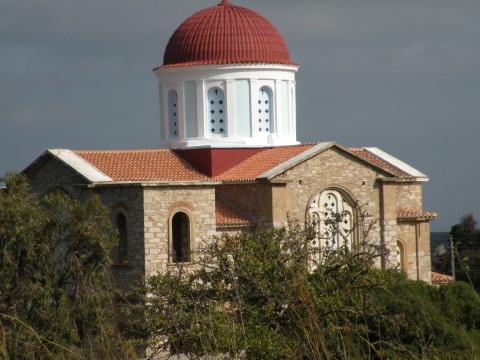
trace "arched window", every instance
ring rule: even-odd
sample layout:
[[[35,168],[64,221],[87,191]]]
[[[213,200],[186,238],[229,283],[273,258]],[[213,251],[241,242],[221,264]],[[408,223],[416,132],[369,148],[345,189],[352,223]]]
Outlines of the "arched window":
[[[128,232],[127,221],[126,217],[124,213],[118,213],[115,218],[115,224],[117,228],[119,236],[117,243],[112,250],[112,260],[114,265],[124,265],[128,263]]]
[[[177,212],[172,219],[171,232],[172,240],[171,238],[172,248],[172,258],[174,263],[183,262],[190,262],[190,221],[189,217],[186,213],[182,212]]]
[[[177,92],[174,90],[170,90],[168,94],[168,106],[169,128],[169,137],[172,138],[176,138],[179,136],[178,115],[178,99]]]
[[[207,109],[208,113],[207,114],[209,120],[208,123],[208,132],[212,135],[216,135],[227,136],[227,125],[225,109],[225,100],[224,91],[219,87],[213,87],[208,90],[207,97],[208,104]]]
[[[351,205],[339,191],[335,190],[329,189],[314,197],[311,202],[308,209],[308,216],[315,231],[316,237],[316,246],[320,247],[320,251],[326,249],[336,251],[340,249],[351,250],[354,243],[354,211]]]
[[[264,86],[260,88],[258,97],[259,129],[260,134],[266,134],[274,132],[273,105],[273,100],[272,91],[268,86]]]

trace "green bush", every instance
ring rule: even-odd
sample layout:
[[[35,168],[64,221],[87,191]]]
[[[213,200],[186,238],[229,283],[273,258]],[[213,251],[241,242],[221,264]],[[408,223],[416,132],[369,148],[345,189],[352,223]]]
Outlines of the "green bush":
[[[0,279],[0,358],[11,359],[82,359],[95,355],[107,358],[115,358],[118,354],[113,351],[122,347],[115,329],[113,310],[113,291],[110,285],[109,268],[110,263],[109,254],[111,248],[117,240],[117,234],[108,217],[109,210],[101,203],[98,197],[93,197],[82,203],[63,195],[51,194],[40,200],[31,192],[26,177],[19,175],[8,175],[4,180],[7,186],[5,190],[0,191]]]
[[[141,300],[131,311],[142,315],[134,325],[139,335],[137,341],[159,353],[187,354],[191,359],[213,354],[223,355],[227,358],[270,359],[478,359],[478,297],[471,289],[460,284],[452,284],[439,288],[408,280],[398,271],[379,270],[373,266],[382,249],[360,252],[353,252],[342,249],[322,255],[322,260],[316,263],[308,260],[317,255],[311,250],[309,233],[293,223],[286,229],[261,229],[254,233],[222,238],[207,246],[197,254],[201,261],[195,266],[173,268],[166,273],[151,277],[136,294]]]

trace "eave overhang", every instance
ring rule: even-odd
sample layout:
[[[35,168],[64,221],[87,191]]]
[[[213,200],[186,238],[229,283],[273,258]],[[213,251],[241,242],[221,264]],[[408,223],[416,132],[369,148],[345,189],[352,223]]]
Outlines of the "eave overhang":
[[[222,182],[214,181],[112,181],[108,182],[97,182],[86,185],[90,188],[105,187],[152,187],[174,187],[197,186],[213,186],[220,185]]]
[[[50,156],[57,160],[61,162],[72,169],[81,176],[91,183],[105,182],[109,182],[113,181],[112,179],[80,157],[70,150],[66,149],[48,149],[25,169],[21,173],[27,174],[31,170],[46,157]]]
[[[381,162],[387,163],[390,169],[383,167],[378,162],[371,161],[366,157],[362,156],[347,148],[332,141],[333,142],[322,142],[294,157],[271,169],[257,177],[257,181],[264,181],[273,182],[274,178],[297,165],[329,149],[334,147],[375,168],[380,170],[388,176],[380,176],[376,179],[380,181],[405,182],[424,182],[428,181],[428,177],[416,169],[395,157],[375,147],[362,148],[372,156],[376,157]]]
[[[402,208],[397,211],[397,221],[400,222],[424,221],[428,221],[437,219],[438,215],[438,213],[434,212],[422,211],[424,210],[410,209]]]

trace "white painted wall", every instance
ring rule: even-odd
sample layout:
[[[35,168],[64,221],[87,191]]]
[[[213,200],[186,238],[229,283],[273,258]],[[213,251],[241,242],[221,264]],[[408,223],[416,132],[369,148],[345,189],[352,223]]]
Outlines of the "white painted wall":
[[[235,65],[158,68],[155,72],[159,82],[161,115],[162,145],[171,148],[184,148],[200,146],[227,147],[281,146],[298,144],[296,137],[296,121],[295,74],[298,70],[298,66],[289,66],[263,64],[253,65]],[[210,134],[208,130],[208,124],[209,120],[207,98],[208,89],[215,86],[219,87],[225,91],[225,103],[226,119],[228,123],[228,135],[220,137]],[[263,85],[272,88],[274,104],[272,116],[275,122],[273,133],[267,135],[258,131],[258,96],[259,90]],[[179,98],[179,105],[178,118],[180,131],[177,138],[170,136],[168,120],[168,101],[164,98],[171,89],[177,91]]]

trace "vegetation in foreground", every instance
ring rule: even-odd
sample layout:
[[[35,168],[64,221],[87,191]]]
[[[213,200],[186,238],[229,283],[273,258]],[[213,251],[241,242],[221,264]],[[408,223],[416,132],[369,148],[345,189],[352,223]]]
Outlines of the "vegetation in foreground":
[[[382,248],[371,246],[366,239],[356,252],[348,251],[345,247],[320,254],[314,245],[311,230],[304,231],[294,222],[287,228],[261,229],[252,234],[244,234],[233,237],[226,236],[207,246],[197,254],[202,259],[195,270],[178,267],[166,273],[151,277],[137,295],[144,300],[132,308],[133,313],[142,314],[135,326],[138,331],[137,343],[150,347],[152,359],[156,354],[185,354],[194,359],[214,354],[230,359],[480,359],[480,302],[476,293],[464,283],[454,283],[436,288],[420,282],[409,281],[397,270],[379,270],[373,265],[384,252]]]
[[[126,346],[149,347],[149,355],[184,353],[193,358],[218,354],[229,358],[270,359],[480,359],[480,306],[477,293],[464,283],[454,283],[437,288],[418,282],[409,281],[397,271],[377,270],[374,265],[385,254],[383,248],[369,245],[367,235],[370,224],[360,224],[364,230],[364,244],[355,252],[341,248],[319,254],[312,232],[292,222],[288,228],[260,229],[254,233],[217,239],[198,252],[199,264],[174,267],[169,272],[151,277],[130,296],[137,301],[123,306],[123,311],[130,320],[129,326],[119,330],[114,311],[114,289],[110,286],[109,253],[118,236],[110,222],[107,209],[94,197],[82,203],[61,195],[49,195],[40,201],[32,194],[24,176],[6,176],[7,189],[0,192],[0,359],[131,359],[136,357]]]
[[[110,250],[117,240],[117,234],[108,216],[109,210],[100,201],[98,197],[93,197],[82,203],[60,194],[51,194],[39,201],[31,191],[25,177],[18,175],[8,175],[4,180],[7,186],[6,190],[0,190],[0,279],[0,359],[52,359],[117,358],[122,348],[120,338],[115,328],[113,309],[113,290],[110,279]]]

